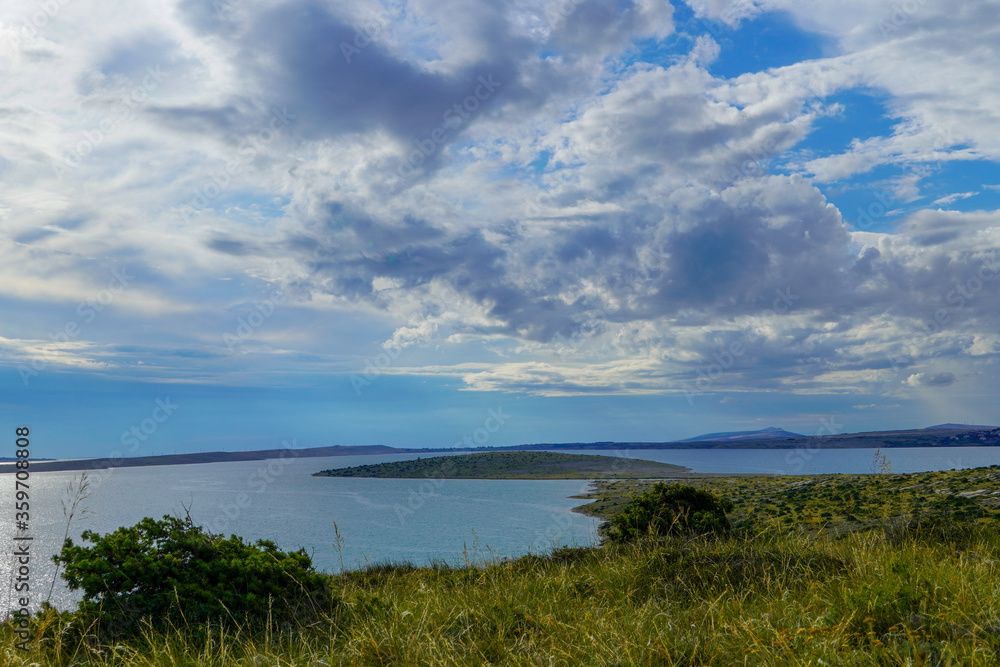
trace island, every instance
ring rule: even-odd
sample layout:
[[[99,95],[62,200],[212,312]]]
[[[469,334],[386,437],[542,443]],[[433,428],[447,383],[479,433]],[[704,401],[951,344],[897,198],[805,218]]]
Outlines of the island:
[[[312,475],[328,477],[397,478],[481,479],[658,479],[686,477],[690,469],[682,466],[636,459],[595,455],[583,455],[542,452],[513,451],[444,456],[325,470]]]

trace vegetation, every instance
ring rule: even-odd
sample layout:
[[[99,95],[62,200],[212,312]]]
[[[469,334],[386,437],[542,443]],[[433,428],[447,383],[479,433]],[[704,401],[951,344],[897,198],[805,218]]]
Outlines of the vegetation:
[[[1000,525],[997,520],[1000,468],[866,477],[760,478],[690,480],[687,484],[733,500],[729,531],[644,537],[634,542],[609,541],[597,548],[562,548],[551,554],[496,561],[486,567],[415,567],[405,564],[381,564],[331,577],[330,586],[342,602],[288,629],[274,623],[244,621],[198,634],[190,619],[157,629],[149,618],[135,637],[114,642],[63,633],[60,618],[49,611],[34,620],[35,643],[27,654],[6,648],[1,664],[125,666],[240,665],[762,665],[994,665],[1000,663]],[[604,484],[599,506],[624,508],[652,488],[650,483],[618,481]],[[12,628],[4,626],[2,640],[13,646]]]
[[[728,514],[735,525],[780,525],[806,531],[818,531],[834,536],[865,529],[899,526],[908,522],[960,525],[979,520],[1000,520],[1000,467],[905,474],[730,477],[687,478],[684,483],[731,500],[734,508]],[[650,483],[637,481],[598,482],[595,491],[582,497],[595,501],[577,510],[600,518],[619,514],[632,498],[649,489]]]
[[[315,474],[315,476],[349,477],[469,479],[584,479],[601,478],[616,479],[676,477],[688,469],[681,466],[636,459],[589,455],[577,455],[547,452],[513,451],[435,457],[327,470]]]
[[[328,593],[329,578],[313,570],[309,556],[303,551],[284,553],[273,542],[262,540],[250,545],[235,535],[227,539],[208,534],[189,520],[166,516],[160,522],[147,517],[133,527],[121,528],[103,537],[88,530],[81,536],[93,546],[76,546],[70,538],[53,560],[64,567],[63,576],[71,590],[83,590],[83,600],[71,622],[82,630],[111,638],[138,632],[144,618],[153,629],[162,630],[180,624],[200,626],[210,623],[226,626],[241,622],[257,626],[269,621],[280,624],[303,618],[331,602]]]
[[[730,523],[725,513],[733,509],[733,502],[714,496],[709,492],[687,486],[658,484],[632,499],[621,512],[612,517],[603,528],[604,538],[611,542],[634,542],[644,537],[659,537],[669,535],[718,533],[727,533],[730,529]]]

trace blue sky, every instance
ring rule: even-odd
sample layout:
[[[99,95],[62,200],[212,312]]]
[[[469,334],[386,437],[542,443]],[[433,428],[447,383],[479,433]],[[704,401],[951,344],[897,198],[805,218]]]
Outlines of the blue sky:
[[[1000,2],[967,3],[756,0],[359,1],[187,0],[117,4],[83,0],[53,5],[17,0],[0,7],[0,403],[8,429],[28,423],[37,435],[36,456],[65,457],[272,448],[294,439],[301,445],[376,444],[417,447],[608,440],[665,441],[709,432],[778,426],[806,434],[917,427],[943,422],[994,423],[1000,349],[1000,95],[996,71]],[[506,418],[487,434],[490,411]]]

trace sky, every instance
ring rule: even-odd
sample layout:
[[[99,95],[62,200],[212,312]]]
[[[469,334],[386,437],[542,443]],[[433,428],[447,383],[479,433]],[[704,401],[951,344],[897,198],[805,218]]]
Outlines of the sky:
[[[1000,371],[1000,1],[860,0],[385,0],[5,0],[0,10],[0,410],[10,439],[17,425],[31,427],[34,457],[78,457],[357,444],[427,447],[590,441],[668,441],[710,432],[778,427],[809,435],[920,427],[943,422],[995,424]]]

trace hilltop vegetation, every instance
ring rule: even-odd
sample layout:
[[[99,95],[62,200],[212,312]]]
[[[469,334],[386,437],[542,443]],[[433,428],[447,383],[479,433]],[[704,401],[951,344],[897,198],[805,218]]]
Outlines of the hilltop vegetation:
[[[578,455],[544,452],[528,452],[516,451],[446,456],[326,470],[313,476],[392,478],[487,479],[582,479],[603,478],[622,479],[675,477],[689,469],[681,466],[642,460],[592,455]]]
[[[1000,467],[975,470],[897,475],[683,480],[715,500],[684,492],[682,508],[731,509],[727,522],[705,532],[697,521],[680,530],[591,548],[560,548],[549,554],[497,560],[487,566],[379,564],[328,579],[336,602],[321,614],[287,624],[252,621],[197,628],[182,620],[113,641],[62,633],[62,620],[50,614],[35,621],[35,634],[46,638],[26,653],[8,650],[2,664],[123,666],[338,665],[720,665],[922,665],[994,665],[1000,663],[1000,524],[997,519]],[[656,489],[647,483],[621,480],[601,485],[602,501],[588,508],[610,519],[640,494]],[[655,503],[644,520],[633,525],[654,525],[660,513]],[[9,625],[0,639],[14,645]]]
[[[987,468],[906,474],[789,476],[722,478],[691,478],[684,483],[730,499],[733,503],[732,520],[744,524],[767,523],[837,534],[907,521],[961,522],[1000,519],[1000,466]],[[576,508],[579,512],[605,518],[618,513],[631,498],[647,490],[651,484],[643,482],[598,482],[595,492],[580,497],[592,499],[592,503]]]

